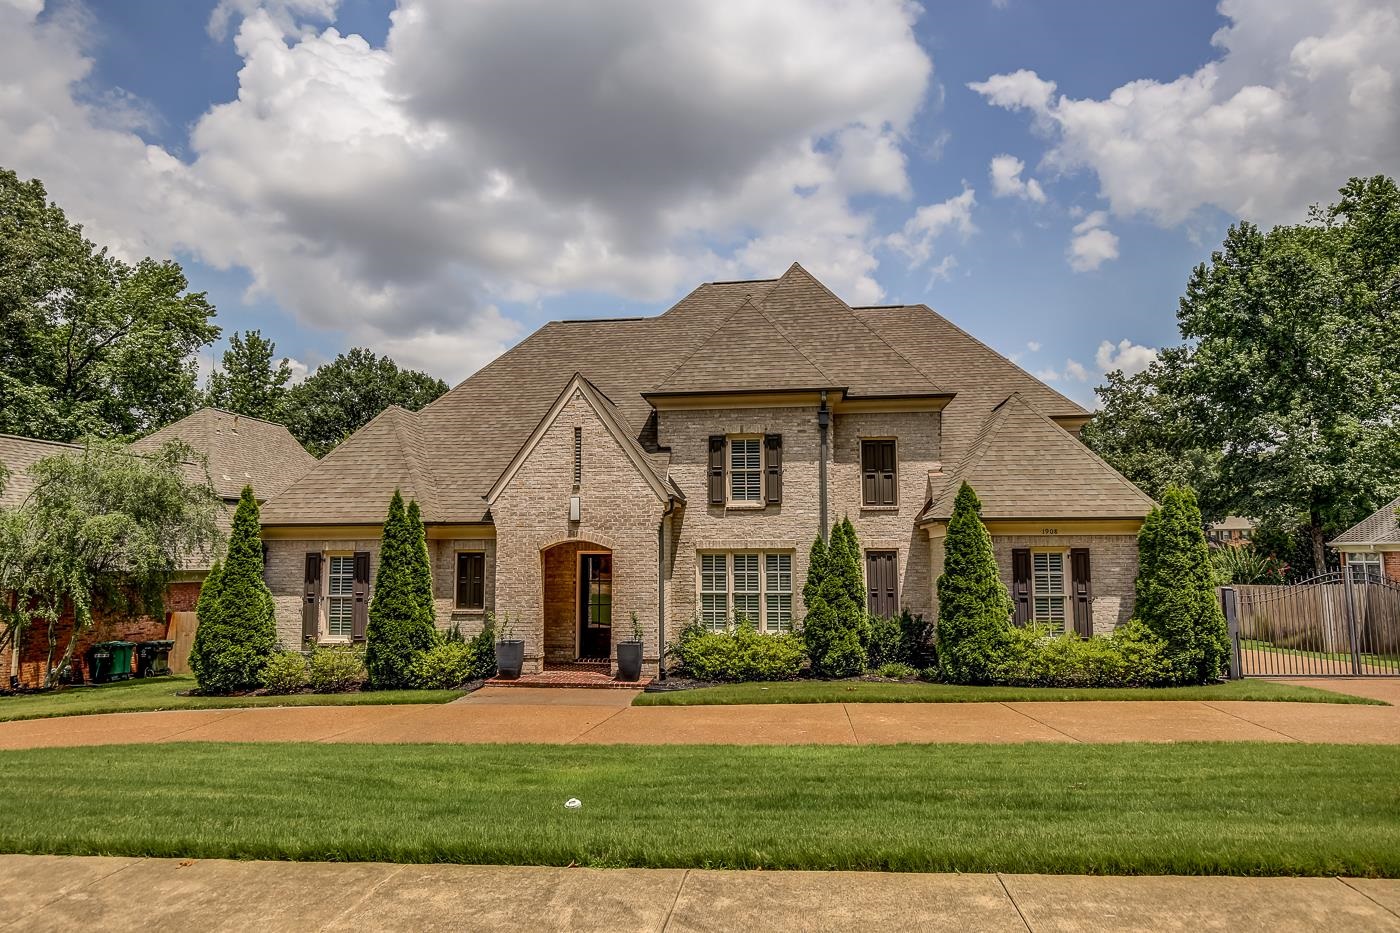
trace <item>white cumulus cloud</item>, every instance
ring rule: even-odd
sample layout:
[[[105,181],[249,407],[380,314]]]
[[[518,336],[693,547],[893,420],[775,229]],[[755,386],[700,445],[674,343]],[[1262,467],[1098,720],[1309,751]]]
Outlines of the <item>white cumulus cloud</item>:
[[[1032,178],[1022,179],[1021,174],[1025,167],[1023,160],[1008,154],[994,156],[989,165],[989,173],[994,197],[1018,197],[1042,204],[1047,199],[1038,180]]]
[[[1029,70],[996,75],[969,86],[997,106],[1030,111],[1035,129],[1051,141],[1043,164],[1061,171],[1088,169],[1097,176],[1100,192],[1116,215],[1142,214],[1163,225],[1179,225],[1200,208],[1212,207],[1264,224],[1299,221],[1308,205],[1329,198],[1348,176],[1393,172],[1400,159],[1400,11],[1394,0],[1220,0],[1219,11],[1230,22],[1212,37],[1220,57],[1170,82],[1142,78],[1120,86],[1103,99],[1077,99],[1057,94],[1056,84]],[[1102,252],[1108,239],[1098,234],[1085,247]]]
[[[1077,272],[1097,270],[1104,262],[1118,258],[1118,237],[1106,228],[1107,214],[1103,211],[1093,211],[1073,227],[1073,235],[1067,251],[1067,258],[1072,269]]]
[[[971,218],[976,201],[974,188],[965,186],[962,192],[945,200],[920,207],[901,229],[886,238],[886,245],[908,257],[912,269],[929,261],[933,255],[935,242],[945,233],[954,232],[965,238],[977,230]]]
[[[1117,343],[1107,340],[1101,342],[1096,352],[1095,363],[1104,374],[1118,370],[1122,370],[1126,376],[1131,376],[1143,371],[1157,359],[1157,350],[1149,347],[1133,343],[1127,339],[1122,339]]]

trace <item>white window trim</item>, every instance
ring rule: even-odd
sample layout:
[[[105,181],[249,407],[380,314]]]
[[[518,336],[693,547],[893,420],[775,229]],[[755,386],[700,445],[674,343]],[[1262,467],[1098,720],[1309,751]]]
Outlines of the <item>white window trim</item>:
[[[1354,582],[1362,582],[1373,577],[1384,580],[1384,558],[1380,552],[1348,552],[1346,561],[1348,578]],[[1358,579],[1356,572],[1353,568],[1359,564],[1367,568],[1362,579]]]
[[[791,633],[796,618],[793,606],[796,571],[796,555],[794,551],[752,549],[708,550],[697,551],[695,584],[697,617],[703,627],[710,631],[731,630],[738,618],[734,610],[734,555],[753,555],[757,557],[759,585],[757,592],[757,618],[751,620],[759,633],[768,634]],[[708,557],[722,556],[724,567],[723,590],[725,610],[723,630],[704,618],[704,596],[719,594],[719,590],[704,590],[704,559]],[[789,597],[789,617],[787,629],[770,629],[768,625],[768,599],[769,595]],[[768,560],[770,555],[788,557],[788,589],[776,590],[771,587]]]
[[[728,508],[747,509],[763,508],[765,504],[765,476],[766,454],[762,434],[736,434],[726,436],[725,453],[725,472],[726,504]],[[757,497],[753,499],[735,499],[734,494],[734,441],[756,442],[758,456],[758,464],[756,470],[745,470],[744,473],[757,473]]]
[[[1035,624],[1059,625],[1061,634],[1069,630],[1071,623],[1070,596],[1071,587],[1069,577],[1071,565],[1069,551],[1061,548],[1053,547],[1032,548],[1031,585],[1031,621]],[[1036,586],[1037,574],[1035,568],[1035,558],[1037,554],[1059,555],[1061,559],[1060,576],[1060,592],[1059,597],[1062,607],[1061,618],[1058,623],[1051,619],[1039,617],[1036,611],[1036,603],[1039,598],[1053,599],[1057,597],[1053,594],[1041,594]]]
[[[353,641],[354,585],[354,550],[335,550],[323,552],[323,557],[325,569],[323,591],[323,606],[318,623],[318,641],[327,644],[349,644]],[[349,597],[332,597],[331,592],[331,562],[333,558],[348,558],[351,563],[351,593]],[[343,637],[331,635],[330,627],[331,601],[333,599],[348,598],[350,602],[351,612],[350,632]]]

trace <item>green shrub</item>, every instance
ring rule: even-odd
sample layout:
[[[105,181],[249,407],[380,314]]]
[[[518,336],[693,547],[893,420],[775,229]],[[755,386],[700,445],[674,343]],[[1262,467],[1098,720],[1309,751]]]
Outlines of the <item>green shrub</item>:
[[[436,645],[438,636],[430,615],[431,607],[423,607],[423,589],[418,568],[421,560],[426,560],[426,547],[421,522],[414,526],[405,510],[401,493],[395,489],[383,528],[378,566],[366,633],[366,663],[370,685],[374,690],[411,687],[410,667],[416,657]]]
[[[365,650],[357,646],[323,646],[315,649],[307,663],[307,684],[314,692],[322,693],[346,692],[362,686],[366,679]]]
[[[465,639],[461,630],[460,623],[455,620],[442,636],[443,643],[465,643]]]
[[[870,624],[864,601],[864,585],[860,567],[860,549],[853,527],[847,518],[832,528],[830,545],[823,544],[819,537],[813,544],[804,592],[807,614],[803,621],[802,634],[813,672],[823,677],[844,677],[856,675],[866,669],[868,662],[867,649],[871,636]]]
[[[700,680],[719,681],[760,681],[793,679],[800,672],[806,653],[804,643],[794,634],[759,634],[751,624],[739,623],[730,631],[712,632],[692,621],[680,634],[670,652],[677,662],[677,673]]]
[[[912,678],[918,675],[918,671],[910,664],[899,662],[889,662],[881,665],[875,672],[878,676],[890,679],[900,680]]]
[[[1206,683],[1220,678],[1229,652],[1227,626],[1215,592],[1212,568],[1195,495],[1191,490],[1174,486],[1164,492],[1161,505],[1151,509],[1139,534],[1140,567],[1135,586],[1135,617],[1164,642],[1172,681],[1179,683]]]
[[[900,620],[896,617],[876,617],[872,616],[869,621],[867,646],[868,666],[873,670],[890,663],[906,662]]]
[[[410,665],[409,674],[414,686],[424,689],[449,689],[457,687],[475,678],[476,658],[471,648],[464,641],[444,642],[417,656]]]
[[[890,663],[901,663],[920,669],[936,664],[935,626],[920,615],[915,615],[905,609],[896,617],[871,617],[867,645],[868,663],[871,670]]]
[[[1168,680],[1170,671],[1165,661],[1165,644],[1138,622],[1129,622],[1107,637],[1081,638],[1072,634],[1056,635],[1049,627],[1035,626],[1013,629],[993,673],[992,682],[1006,685],[1055,687],[1123,687],[1160,685]]]
[[[990,536],[980,517],[980,501],[970,485],[964,482],[959,489],[945,540],[945,568],[937,583],[939,614],[937,629],[937,658],[945,681],[960,684],[983,684],[992,682],[1001,664],[1014,628],[1010,622],[1012,602],[999,577]]]
[[[466,642],[471,657],[471,668],[469,680],[487,679],[495,675],[497,670],[495,648],[497,632],[493,614],[489,610],[485,613],[482,630]]]
[[[1235,545],[1224,545],[1209,552],[1214,584],[1218,586],[1262,584],[1283,584],[1286,574],[1285,567],[1278,559],[1261,551],[1253,545],[1247,542]]]
[[[931,666],[919,669],[918,676],[920,680],[931,683],[938,683],[942,682],[942,675],[941,668],[937,666]]]
[[[267,664],[264,674],[264,686],[269,694],[288,694],[296,692],[304,687],[307,681],[307,660],[301,653],[292,651],[283,651],[273,654]]]
[[[234,517],[227,554],[218,575],[205,580],[211,591],[207,596],[202,592],[196,611],[199,621],[190,655],[190,665],[202,693],[224,694],[253,689],[262,685],[266,664],[277,648],[274,602],[263,576],[263,563],[258,504],[250,486],[244,486]]]

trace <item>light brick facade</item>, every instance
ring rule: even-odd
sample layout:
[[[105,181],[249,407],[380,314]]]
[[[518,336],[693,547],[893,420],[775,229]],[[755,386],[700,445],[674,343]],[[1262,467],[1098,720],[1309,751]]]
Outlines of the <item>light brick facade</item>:
[[[1138,569],[1138,551],[1136,538],[1132,535],[1110,534],[1066,534],[1062,535],[993,535],[993,546],[1002,582],[1010,589],[1012,582],[1012,550],[1018,548],[1052,548],[1067,551],[1073,548],[1088,548],[1090,553],[1093,628],[1095,634],[1106,634],[1131,618],[1135,600],[1134,587]],[[1069,563],[1066,559],[1066,586],[1068,590]]]

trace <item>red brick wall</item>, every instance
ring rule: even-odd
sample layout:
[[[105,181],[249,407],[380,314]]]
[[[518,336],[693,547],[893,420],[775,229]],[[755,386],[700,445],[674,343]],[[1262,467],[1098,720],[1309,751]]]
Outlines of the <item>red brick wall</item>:
[[[1383,555],[1383,572],[1387,579],[1400,583],[1400,551],[1394,552],[1385,552]]]
[[[146,616],[135,618],[100,614],[91,628],[80,636],[74,651],[74,660],[87,678],[87,670],[83,658],[88,647],[97,642],[112,640],[142,641],[166,638],[168,626],[166,619],[156,620]],[[41,623],[36,623],[25,630],[20,648],[19,678],[24,686],[37,687],[43,682],[48,654],[48,627]],[[177,611],[194,611],[201,584],[197,582],[183,582],[171,585],[166,594],[165,605],[167,613]],[[57,628],[58,640],[54,650],[55,662],[61,657],[72,631],[72,620],[70,615],[62,620]],[[7,647],[0,655],[0,672],[4,678],[0,683],[8,685],[13,668],[13,651]]]

